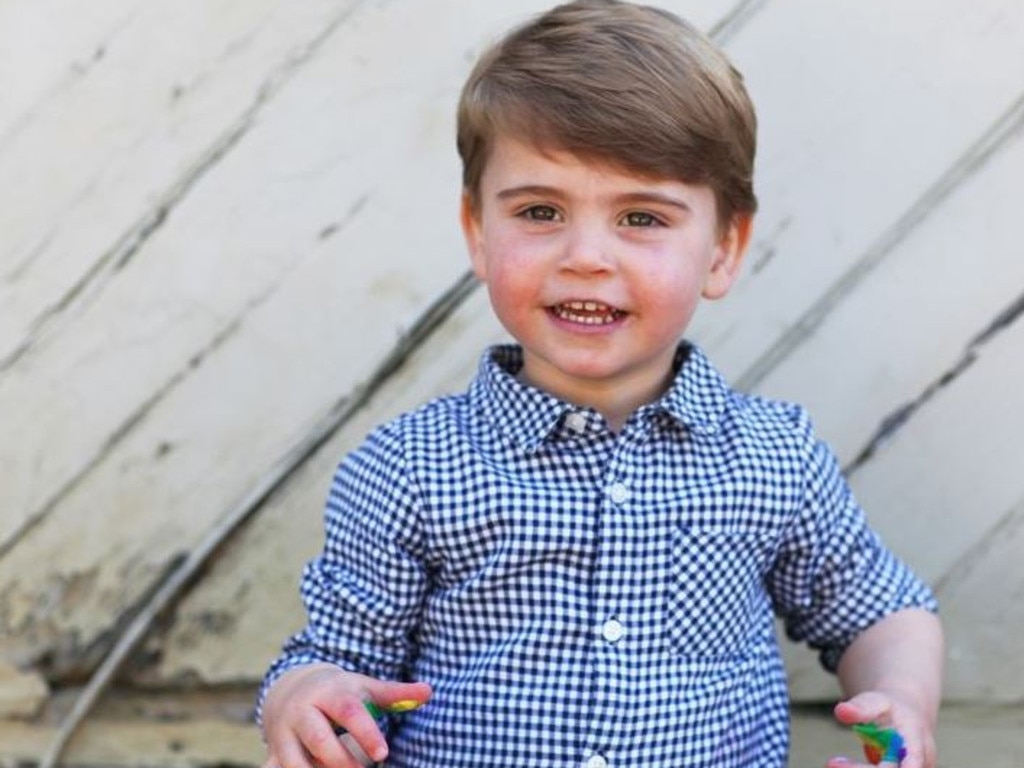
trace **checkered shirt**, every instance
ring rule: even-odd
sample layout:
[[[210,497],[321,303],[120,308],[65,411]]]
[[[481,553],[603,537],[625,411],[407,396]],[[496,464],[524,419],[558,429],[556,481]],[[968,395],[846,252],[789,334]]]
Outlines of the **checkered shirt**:
[[[682,345],[674,383],[659,401],[640,408],[616,435],[595,411],[569,404],[516,381],[523,354],[517,346],[496,347],[486,354],[468,393],[439,399],[376,430],[337,470],[327,505],[325,550],[303,571],[302,592],[308,611],[307,628],[289,640],[264,682],[264,691],[285,669],[320,660],[379,678],[429,680],[436,692],[427,706],[389,722],[390,767],[428,768],[661,766],[667,768],[785,766],[788,749],[788,700],[773,616],[781,615],[790,638],[815,646],[830,669],[857,633],[892,611],[911,606],[936,607],[930,591],[880,543],[855,502],[829,450],[815,436],[801,408],[732,392],[698,348]]]

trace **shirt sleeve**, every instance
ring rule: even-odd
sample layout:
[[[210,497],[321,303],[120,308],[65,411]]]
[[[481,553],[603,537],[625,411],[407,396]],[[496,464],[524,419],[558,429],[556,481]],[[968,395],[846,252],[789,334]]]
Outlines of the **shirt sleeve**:
[[[885,547],[876,533],[869,527],[864,513],[855,500],[832,453],[825,444],[813,437],[808,423],[804,420],[806,443],[804,504],[789,530],[778,552],[774,569],[767,579],[776,610],[784,620],[787,634],[792,640],[805,643],[819,651],[822,666],[834,672],[844,651],[860,633],[889,614],[905,608],[918,607],[933,611],[938,608],[931,591],[910,569]]]
[[[324,513],[325,541],[322,552],[303,569],[300,591],[307,613],[307,626],[286,641],[281,655],[273,662],[263,680],[257,703],[257,720],[262,726],[262,706],[269,687],[287,670],[322,661],[381,679],[401,679],[406,675],[414,650],[414,634],[426,589],[427,576],[422,556],[421,510],[413,478],[407,470],[398,429],[391,424],[375,431],[360,448],[345,458],[333,478]]]

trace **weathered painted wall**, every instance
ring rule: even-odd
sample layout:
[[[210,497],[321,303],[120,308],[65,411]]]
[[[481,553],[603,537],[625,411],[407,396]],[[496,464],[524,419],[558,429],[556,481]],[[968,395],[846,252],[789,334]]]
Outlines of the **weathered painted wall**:
[[[467,268],[457,227],[458,169],[452,141],[454,97],[476,53],[493,35],[547,2],[337,0],[73,3],[14,0],[0,4],[0,665],[28,674],[0,679],[0,689],[40,701],[42,679],[57,688],[86,678],[154,588],[227,517],[252,518],[224,544],[125,672],[125,684],[210,687],[254,684],[285,634],[302,620],[294,590],[299,567],[319,546],[321,504],[334,464],[373,424],[436,393],[463,387],[483,345],[502,338],[480,291],[455,291]],[[1024,163],[1024,7],[1013,0],[914,0],[900,4],[803,0],[663,3],[713,32],[746,75],[761,120],[758,229],[745,275],[729,299],[700,311],[691,334],[741,387],[805,403],[849,470],[855,490],[890,543],[939,588],[950,639],[949,700],[1018,701],[1024,696],[1024,669],[1015,642],[1024,629],[1024,429],[1024,266],[1016,221]],[[835,695],[811,657],[794,651],[790,666],[798,699]],[[251,492],[279,474],[283,480],[265,501]],[[407,346],[412,356],[395,372],[381,367]]]

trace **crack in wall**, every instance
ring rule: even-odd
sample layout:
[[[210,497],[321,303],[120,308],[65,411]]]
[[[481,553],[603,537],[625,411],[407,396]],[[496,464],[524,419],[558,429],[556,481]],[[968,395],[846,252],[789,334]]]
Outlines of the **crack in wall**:
[[[0,134],[0,155],[4,154],[15,138],[28,129],[40,113],[44,111],[52,101],[62,95],[87,77],[99,63],[103,61],[112,44],[135,19],[139,11],[137,6],[115,21],[108,30],[100,34],[100,39],[89,56],[83,61],[72,61],[65,76],[47,90],[21,114],[9,123],[8,127]]]
[[[262,482],[239,501],[162,581],[156,584],[147,601],[136,601],[132,610],[133,619],[118,634],[112,646],[81,693],[40,763],[48,768],[56,765],[68,742],[137,646],[146,636],[157,619],[181,597],[211,556],[229,541],[303,462],[322,445],[366,403],[383,383],[402,367],[408,358],[433,334],[479,285],[473,273],[468,270],[423,313],[392,349],[363,387],[342,399],[310,433],[282,455],[269,469]]]
[[[258,90],[253,101],[240,116],[160,198],[158,202],[148,211],[69,288],[61,298],[40,312],[30,325],[25,339],[0,361],[0,376],[8,372],[23,358],[41,346],[62,324],[71,311],[80,311],[105,290],[114,278],[143,248],[163,226],[169,217],[188,195],[240,142],[256,123],[258,115],[280,90],[312,59],[322,46],[367,0],[356,0],[336,16],[311,40],[295,49],[267,77]]]
[[[56,221],[30,246],[22,259],[11,266],[1,279],[10,285],[14,284],[24,278],[26,274],[47,251],[53,241],[61,231],[63,227],[63,216],[94,195],[97,185],[96,180],[92,179],[74,194],[70,200],[55,217]]]
[[[1020,499],[976,542],[965,550],[952,564],[944,574],[934,581],[933,586],[936,593],[944,592],[948,586],[966,581],[971,575],[975,568],[979,564],[994,550],[1005,542],[1013,539],[1024,525],[1024,499]]]
[[[954,193],[988,163],[991,158],[1017,138],[1024,127],[1024,93],[1021,93],[1000,116],[880,237],[790,326],[788,330],[751,364],[737,380],[737,390],[752,391],[772,373],[775,368],[812,337],[830,312],[862,283],[866,277],[894,251]]]
[[[88,475],[107,458],[130,433],[139,424],[160,405],[162,401],[196,370],[214,353],[239,332],[248,316],[270,300],[286,283],[282,276],[262,292],[248,301],[240,312],[218,331],[207,344],[188,359],[185,365],[169,377],[145,402],[118,425],[107,437],[97,452],[34,513],[29,516],[6,540],[0,541],[0,560],[11,551],[50,515],[65,499],[69,497]],[[348,227],[365,207],[371,196],[367,192],[356,199],[337,223],[333,223],[332,235]],[[171,449],[162,443],[157,449],[158,457]],[[297,267],[297,259],[281,275],[287,275]]]
[[[795,217],[791,214],[781,219],[767,236],[756,239],[751,248],[751,260],[750,275],[755,276],[765,269],[775,258],[778,253],[778,240],[792,227]]]
[[[708,36],[719,45],[723,46],[733,39],[746,25],[753,17],[768,5],[769,0],[742,0],[738,4],[713,26],[708,32]]]
[[[338,221],[331,222],[322,228],[317,235],[317,240],[324,241],[331,239],[337,234],[345,229],[362,211],[371,198],[371,193],[365,193],[356,199]]]
[[[984,347],[996,337],[1007,329],[1024,314],[1024,292],[1019,297],[993,319],[982,332],[976,335],[969,343],[963,354],[951,367],[925,388],[923,392],[913,400],[901,406],[885,417],[874,434],[867,442],[865,446],[844,469],[849,476],[869,461],[881,446],[893,438],[909,421],[916,413],[969,369],[982,353]]]
[[[4,540],[0,542],[0,560],[27,538],[33,530],[43,523],[56,508],[74,493],[92,471],[105,461],[139,423],[144,421],[177,386],[202,365],[205,359],[237,333],[249,311],[249,307],[224,327],[206,346],[190,357],[185,366],[176,371],[146,400],[115,427],[96,452],[39,507],[32,513]]]

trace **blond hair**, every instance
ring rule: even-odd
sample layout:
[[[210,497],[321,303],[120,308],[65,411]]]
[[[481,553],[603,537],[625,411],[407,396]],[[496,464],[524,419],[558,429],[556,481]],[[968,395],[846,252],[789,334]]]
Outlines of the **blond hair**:
[[[738,213],[754,213],[757,204],[752,181],[756,139],[756,117],[741,75],[709,39],[681,18],[661,9],[612,0],[578,0],[557,7],[514,29],[481,56],[463,88],[458,108],[457,146],[463,165],[463,186],[473,206],[478,206],[480,179],[496,137],[507,136],[527,142],[543,150],[563,150],[589,160],[607,163],[639,175],[707,185],[715,192],[719,222],[726,225]]]

